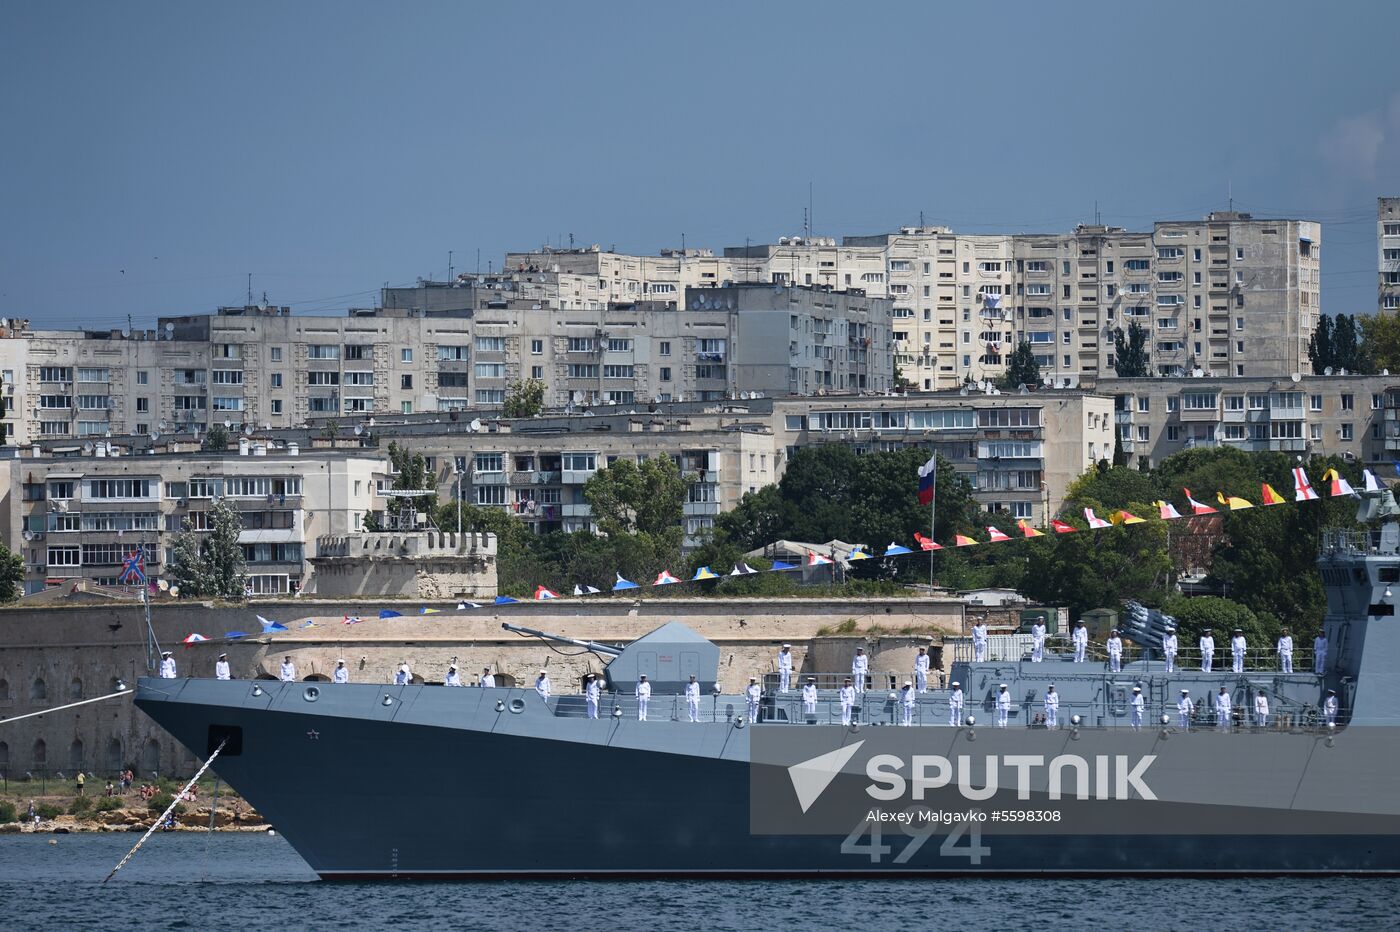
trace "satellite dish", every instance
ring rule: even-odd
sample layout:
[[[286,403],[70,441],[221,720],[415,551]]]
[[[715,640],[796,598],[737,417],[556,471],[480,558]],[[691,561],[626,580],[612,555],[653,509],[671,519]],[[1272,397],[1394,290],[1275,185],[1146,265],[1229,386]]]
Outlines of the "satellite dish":
[[[23,537],[25,541],[32,541],[34,536],[32,532],[26,529],[23,533]]]
[[[1018,394],[1025,395],[1029,394],[1030,390],[1027,384],[1021,383],[1018,387]]]
[[[967,396],[969,393],[969,388],[965,385],[960,388],[959,393],[962,396]]]
[[[167,335],[168,340],[174,331],[174,326],[172,322],[167,322],[164,326],[164,330]]]
[[[85,442],[83,446],[83,453],[89,455],[93,453],[94,449],[94,444],[90,442]]]
[[[129,328],[123,328],[121,332],[124,339],[125,338],[130,338],[131,332]],[[4,326],[1,323],[0,326]]]
[[[179,597],[179,587],[176,585],[171,585],[169,589],[170,594],[174,597]]]
[[[1324,375],[1329,376],[1334,374],[1333,368],[1329,366],[1324,369]]]
[[[1290,376],[1291,381],[1295,383],[1300,382],[1301,378],[1301,374],[1297,372],[1293,372]]]
[[[165,430],[167,426],[167,422],[163,419],[159,421],[158,426],[161,431]]]
[[[244,424],[243,427],[243,433],[247,436],[251,436],[253,429],[252,425]]]
[[[157,580],[157,587],[162,591],[168,591],[170,588],[168,581],[164,579]]]
[[[366,425],[367,427],[371,427],[375,426],[375,420],[372,416],[367,420]]]
[[[161,435],[159,432],[154,432],[151,436],[152,443],[153,442],[159,439]]]
[[[354,434],[357,436],[361,436],[363,433],[363,425],[357,425],[354,429]]]
[[[227,429],[232,428],[232,423],[230,419],[224,419],[223,426]]]
[[[479,418],[475,418],[468,424],[470,432],[479,432],[482,428],[482,423]]]
[[[1389,372],[1388,369],[1383,369],[1381,374],[1383,375],[1381,376],[1389,376]]]
[[[574,404],[580,404],[583,402],[584,398],[583,392],[579,390],[574,390],[571,397]]]

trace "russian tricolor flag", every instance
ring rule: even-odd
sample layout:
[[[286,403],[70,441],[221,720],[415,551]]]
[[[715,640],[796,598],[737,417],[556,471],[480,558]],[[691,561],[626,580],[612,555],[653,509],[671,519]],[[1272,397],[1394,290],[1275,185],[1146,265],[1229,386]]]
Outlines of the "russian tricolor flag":
[[[918,500],[921,505],[932,505],[934,498],[936,471],[936,455],[930,458],[918,471],[919,480],[918,487]]]

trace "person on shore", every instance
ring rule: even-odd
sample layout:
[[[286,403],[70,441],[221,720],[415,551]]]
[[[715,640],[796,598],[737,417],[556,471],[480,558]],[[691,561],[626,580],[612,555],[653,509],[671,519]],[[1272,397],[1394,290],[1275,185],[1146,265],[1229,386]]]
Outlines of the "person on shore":
[[[1106,643],[1106,649],[1108,656],[1110,672],[1121,672],[1122,664],[1123,645],[1122,640],[1117,629],[1112,629]]]
[[[1088,632],[1084,622],[1080,620],[1075,623],[1071,636],[1073,648],[1073,663],[1085,663],[1088,641]]]
[[[802,697],[804,714],[811,716],[816,714],[817,709],[818,693],[815,677],[809,676],[802,690]]]
[[[1175,667],[1175,662],[1179,647],[1178,638],[1175,629],[1168,628],[1163,637],[1162,647],[1165,664],[1165,672],[1173,674]]]
[[[484,667],[479,686],[483,688],[494,688],[496,684],[494,675],[491,672],[490,667]]]
[[[460,673],[455,663],[450,663],[447,669],[444,681],[444,686],[455,687],[462,687],[463,685]]]
[[[865,693],[866,682],[869,666],[869,659],[863,647],[858,647],[852,662],[852,678],[854,687],[857,694]]]
[[[542,699],[546,700],[550,699],[551,685],[546,670],[541,669],[538,673],[534,686],[536,692]]]
[[[988,633],[985,621],[980,620],[974,623],[971,632],[975,662],[985,662],[987,655]]]
[[[1235,627],[1231,641],[1232,665],[1232,673],[1243,673],[1247,647],[1247,642],[1242,630]]]
[[[1254,704],[1256,724],[1259,728],[1267,728],[1269,715],[1269,706],[1265,690],[1261,689],[1256,695]]]
[[[1325,632],[1321,632],[1314,638],[1314,670],[1315,674],[1323,674],[1326,669],[1326,663],[1328,652],[1328,641]]]
[[[1289,627],[1283,627],[1277,641],[1276,648],[1279,660],[1279,668],[1282,673],[1289,674],[1293,673],[1293,659],[1294,643]]]
[[[761,696],[761,688],[757,682],[756,677],[750,677],[745,692],[747,711],[747,719],[750,724],[757,723]]]
[[[1130,702],[1130,725],[1133,731],[1140,731],[1145,707],[1145,702],[1140,686],[1133,686]]]
[[[646,674],[640,674],[635,693],[637,701],[638,715],[638,720],[643,722],[647,721],[648,706],[651,695],[651,686],[647,679]]]
[[[1059,704],[1059,696],[1056,692],[1054,684],[1048,684],[1044,700],[1044,718],[1047,729],[1056,729]]]
[[[585,678],[585,694],[587,718],[592,719],[598,719],[599,715],[600,686],[594,673],[588,673]]]
[[[175,679],[177,675],[176,668],[176,663],[170,651],[164,651],[161,655],[162,658],[159,667],[159,677],[166,679]]]
[[[409,666],[406,662],[401,664],[394,676],[394,685],[406,685],[411,684],[412,678],[411,671]]]
[[[851,725],[852,712],[856,697],[856,693],[852,683],[852,679],[848,676],[839,691],[838,695],[841,707],[843,725]]]
[[[777,661],[779,677],[779,692],[785,693],[789,691],[793,667],[793,657],[790,643],[783,643]]]
[[[1232,709],[1231,697],[1226,686],[1221,685],[1215,700],[1216,720],[1217,728],[1224,731],[1229,728]]]
[[[1191,721],[1195,711],[1195,707],[1193,702],[1190,697],[1189,690],[1184,688],[1180,690],[1180,697],[1177,703],[1178,719],[1179,727],[1183,729],[1189,729]]]
[[[33,801],[31,800],[28,805],[27,820],[35,824],[36,824],[40,821],[35,809]]]
[[[1208,673],[1212,671],[1215,644],[1211,627],[1203,628],[1198,644],[1201,658],[1201,670]]]
[[[952,681],[949,698],[949,725],[955,727],[959,726],[964,705],[964,695],[958,681]]]
[[[1010,712],[1012,703],[1007,684],[999,684],[996,700],[997,722],[997,728],[1004,728],[1008,726]]]
[[[106,784],[105,791],[105,796],[110,798],[114,796],[115,790],[113,782],[109,780]]]
[[[296,670],[291,656],[285,656],[279,670],[279,679],[283,682],[294,682],[296,678]]]
[[[215,674],[216,680],[227,681],[231,679],[231,672],[226,653],[221,653],[218,658],[215,665]]]
[[[911,680],[905,680],[900,695],[900,700],[902,715],[901,726],[911,726],[916,702],[916,693]]]
[[[921,693],[928,692],[928,678],[931,660],[927,652],[927,648],[920,646],[918,650],[914,667],[914,681],[916,690]]]
[[[346,668],[344,658],[338,659],[332,675],[332,683],[344,684],[349,682],[348,673],[348,669]]]
[[[1335,689],[1328,689],[1322,707],[1325,724],[1330,726],[1335,725],[1338,712],[1339,702]]]
[[[1031,662],[1037,663],[1042,662],[1047,632],[1047,628],[1042,620],[1038,619],[1033,623],[1031,630],[1032,641],[1031,656]]]
[[[685,696],[687,704],[688,721],[694,723],[699,721],[700,687],[695,674],[690,674],[685,689]]]
[[[76,776],[76,791],[78,796],[85,796],[85,786],[86,778],[84,772],[79,770]]]

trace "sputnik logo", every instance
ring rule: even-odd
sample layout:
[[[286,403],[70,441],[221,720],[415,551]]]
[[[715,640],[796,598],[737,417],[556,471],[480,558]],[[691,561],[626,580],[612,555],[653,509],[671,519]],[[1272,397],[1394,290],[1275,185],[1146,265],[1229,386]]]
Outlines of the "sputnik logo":
[[[849,761],[865,742],[861,740],[855,743],[790,766],[788,772],[803,814],[807,812]]]

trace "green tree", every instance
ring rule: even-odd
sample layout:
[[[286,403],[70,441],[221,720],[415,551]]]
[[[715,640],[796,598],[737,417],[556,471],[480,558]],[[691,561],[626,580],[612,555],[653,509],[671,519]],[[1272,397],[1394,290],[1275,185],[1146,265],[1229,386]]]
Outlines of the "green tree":
[[[172,542],[167,570],[171,582],[178,587],[182,598],[215,598],[232,600],[244,598],[246,569],[244,554],[238,539],[242,526],[241,516],[227,498],[218,501],[209,513],[209,531],[195,532],[186,518],[183,529]]]
[[[1363,374],[1371,371],[1361,339],[1360,327],[1355,315],[1338,314],[1333,327],[1333,353],[1335,369],[1352,373]]]
[[[1083,508],[1094,508],[1100,517],[1107,518],[1110,511],[1148,504],[1157,499],[1157,486],[1149,474],[1131,468],[1099,464],[1073,481],[1066,490],[1065,503],[1061,510],[1079,519]]]
[[[532,378],[513,382],[509,386],[503,406],[503,416],[509,418],[528,418],[536,416],[542,412],[545,392],[545,384],[542,380]]]
[[[412,452],[408,448],[391,441],[387,450],[392,468],[396,474],[391,487],[394,490],[433,490],[426,494],[411,498],[415,511],[433,515],[437,510],[436,476],[427,468],[426,459],[421,453]],[[404,500],[393,498],[390,505],[391,509]]]
[[[1006,372],[1000,380],[1000,385],[1002,389],[1014,390],[1024,384],[1033,390],[1041,384],[1041,372],[1030,343],[1022,340],[1008,357]]]
[[[639,464],[627,459],[620,459],[611,465],[594,473],[584,485],[583,494],[591,508],[595,521],[602,532],[611,535],[632,533],[665,534],[681,526],[687,488],[695,479],[683,476],[673,460],[664,456],[646,458]]]
[[[1120,328],[1114,330],[1115,349],[1114,371],[1120,378],[1140,378],[1148,376],[1150,363],[1147,345],[1149,335],[1147,330],[1136,322],[1132,322],[1126,333]]]
[[[1362,350],[1372,370],[1377,371],[1383,369],[1393,372],[1400,372],[1400,314],[1392,313],[1379,313],[1358,319],[1362,338]]]
[[[1036,539],[1021,544],[1027,549],[1022,587],[1025,594],[1046,604],[1067,606],[1074,618],[1093,608],[1119,606],[1125,599],[1132,598],[1150,606],[1159,605],[1166,596],[1172,568],[1166,545],[1166,529],[1163,522],[1148,518],[1147,523]]]
[[[6,602],[16,600],[22,593],[23,579],[24,575],[22,558],[20,554],[12,552],[4,545],[0,543],[0,602]]]
[[[1176,619],[1180,645],[1194,648],[1204,628],[1211,628],[1218,646],[1228,647],[1228,640],[1235,628],[1240,628],[1248,643],[1257,646],[1272,645],[1278,636],[1280,625],[1272,615],[1258,615],[1247,606],[1228,598],[1209,596],[1188,597],[1174,594],[1162,607],[1162,611]]]
[[[201,449],[205,451],[214,451],[221,452],[227,449],[230,438],[229,431],[221,424],[210,424],[201,443]]]
[[[917,390],[917,385],[906,377],[902,366],[896,362],[894,369],[894,390],[897,392],[909,392]]]
[[[1309,338],[1308,354],[1313,374],[1320,375],[1328,368],[1334,366],[1333,329],[1334,322],[1332,317],[1326,314],[1321,314],[1317,323],[1313,335]]]

